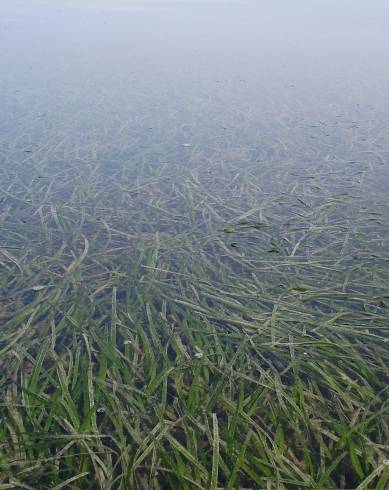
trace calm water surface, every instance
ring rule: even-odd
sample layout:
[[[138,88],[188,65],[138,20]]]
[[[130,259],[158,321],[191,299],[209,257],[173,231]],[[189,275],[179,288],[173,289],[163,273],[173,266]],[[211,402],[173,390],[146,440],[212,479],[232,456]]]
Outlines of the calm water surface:
[[[32,2],[3,0],[0,7],[0,145],[3,221],[2,246],[25,248],[27,239],[33,256],[42,247],[59,246],[77,222],[77,241],[105,224],[120,233],[147,239],[159,232],[167,249],[163,258],[171,268],[187,247],[221,258],[226,252],[213,248],[213,240],[222,241],[231,253],[254,261],[269,260],[269,249],[276,255],[315,256],[332,261],[341,250],[347,261],[352,257],[374,253],[375,260],[383,260],[387,249],[388,213],[389,106],[388,33],[389,9],[386,1],[296,2],[207,1],[113,2]],[[40,219],[48,224],[54,244],[43,241],[36,227]],[[238,233],[233,224],[265,224],[267,229],[243,228]],[[67,222],[61,231],[55,212]],[[190,242],[180,242],[181,233]]]
[[[387,430],[389,267],[389,2],[385,0],[250,1],[0,0],[0,488],[61,488],[69,478],[73,488],[129,489],[250,488],[355,488],[372,474],[370,488],[386,488]]]

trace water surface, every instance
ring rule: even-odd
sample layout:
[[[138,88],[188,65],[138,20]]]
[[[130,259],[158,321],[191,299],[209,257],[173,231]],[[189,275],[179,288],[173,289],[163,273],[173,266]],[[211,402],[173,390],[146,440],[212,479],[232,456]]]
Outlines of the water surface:
[[[75,455],[86,448],[75,441],[68,462],[56,469],[48,464],[30,474],[36,488],[49,488],[79,474],[80,488],[182,488],[211,488],[215,443],[207,428],[218,420],[221,439],[218,485],[228,488],[317,488],[354,488],[376,470],[372,485],[387,485],[383,475],[387,426],[385,414],[388,352],[389,138],[389,4],[385,1],[162,1],[3,1],[0,6],[0,296],[2,388],[4,399],[1,460],[7,475],[3,481],[29,481],[23,469],[34,461],[53,458],[63,447],[61,437],[83,432],[117,437],[114,442],[90,442],[100,460]],[[150,432],[159,430],[163,419],[180,447],[160,433],[151,457],[144,452]],[[231,474],[242,448],[248,449],[246,466]],[[345,430],[359,423],[360,429],[345,437]],[[251,430],[256,434],[249,443],[244,439]],[[10,403],[20,407],[20,413],[7,408]],[[59,438],[48,444],[47,433]],[[10,458],[22,463],[9,467]]]

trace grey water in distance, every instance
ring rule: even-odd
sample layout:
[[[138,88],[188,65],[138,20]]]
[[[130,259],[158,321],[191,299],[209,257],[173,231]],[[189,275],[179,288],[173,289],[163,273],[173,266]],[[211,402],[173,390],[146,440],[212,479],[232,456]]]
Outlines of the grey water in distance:
[[[130,1],[123,0],[0,0],[0,347],[1,378],[0,484],[32,484],[34,488],[52,488],[68,480],[82,488],[256,488],[376,488],[387,489],[387,399],[389,346],[389,3],[385,0],[273,0]],[[25,469],[52,457],[62,461],[58,467],[46,463],[28,473]],[[97,434],[86,450],[75,434]]]
[[[3,0],[1,4],[1,82],[1,132],[3,155],[16,138],[21,151],[32,151],[50,138],[63,138],[79,152],[85,152],[87,145],[93,146],[98,159],[109,144],[119,151],[137,139],[169,146],[190,143],[192,150],[183,152],[182,166],[191,165],[188,155],[218,151],[251,151],[250,159],[266,157],[281,151],[300,168],[315,162],[308,153],[344,159],[374,160],[374,151],[387,158],[385,142],[379,142],[387,136],[385,127],[388,111],[388,64],[387,1],[295,2],[208,1],[197,2],[131,1],[31,2]],[[350,183],[337,181],[337,185],[351,185],[356,173],[351,164],[348,176]],[[379,170],[378,188],[387,174],[386,167]],[[282,170],[282,156],[274,164],[274,171]],[[297,143],[300,139],[309,147],[305,153]],[[163,150],[154,158],[164,161]]]

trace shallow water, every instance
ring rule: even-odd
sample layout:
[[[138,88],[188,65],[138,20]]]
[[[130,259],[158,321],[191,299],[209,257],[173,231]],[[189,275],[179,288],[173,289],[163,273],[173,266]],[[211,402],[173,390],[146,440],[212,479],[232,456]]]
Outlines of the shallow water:
[[[111,341],[120,349],[135,336],[123,326],[128,319],[138,325],[155,316],[169,322],[172,333],[181,327],[212,328],[245,342],[252,329],[261,328],[265,338],[257,340],[277,368],[284,373],[293,339],[354,346],[363,361],[383,381],[387,374],[378,356],[387,356],[389,216],[389,4],[385,0],[367,1],[174,1],[109,1],[98,0],[42,2],[4,0],[0,4],[0,319],[4,326],[0,352],[13,356],[1,384],[20,386],[19,361],[34,364],[39,344],[50,337],[51,325],[58,325],[56,353],[78,352],[82,334],[95,341],[94,332],[111,330]],[[35,327],[18,351],[8,346],[14,332],[23,331],[25,322]],[[353,485],[363,480],[340,472],[329,485]],[[300,354],[316,359],[317,352],[304,347]],[[370,390],[378,400],[381,387],[377,385]],[[181,345],[191,349],[186,333]],[[137,390],[147,385],[136,380]],[[150,332],[156,350],[159,342]]]
[[[299,244],[293,255],[333,261],[341,249],[344,256],[374,254],[374,260],[384,259],[387,251],[389,158],[388,37],[386,26],[389,14],[386,2],[317,2],[314,7],[308,2],[300,1],[291,6],[283,2],[131,2],[32,3],[3,1],[1,23],[1,102],[0,127],[2,170],[3,210],[10,206],[13,214],[4,220],[3,245],[19,247],[20,220],[33,223],[39,209],[73,206],[73,213],[90,212],[93,224],[77,233],[91,233],[99,219],[118,220],[119,231],[148,236],[156,231],[176,239],[166,252],[173,268],[180,252],[179,233],[184,233],[197,248],[214,238],[233,243],[232,253],[255,260],[269,260],[268,250],[288,255]],[[241,220],[264,225],[264,229],[232,226]],[[74,198],[79,185],[83,197]],[[222,233],[225,228],[235,233]]]

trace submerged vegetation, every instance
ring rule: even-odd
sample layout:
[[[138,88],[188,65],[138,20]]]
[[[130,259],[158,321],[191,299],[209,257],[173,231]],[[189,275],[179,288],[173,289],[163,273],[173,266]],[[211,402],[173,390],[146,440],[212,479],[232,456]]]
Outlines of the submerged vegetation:
[[[380,73],[369,54],[373,47],[358,45],[364,19],[351,37],[341,25],[341,61],[336,60],[337,46],[328,47],[335,28],[315,42],[323,51],[295,54],[309,42],[309,21],[303,23],[301,40],[289,18],[266,37],[266,19],[249,23],[249,13],[230,10],[224,19],[220,5],[206,21],[194,12],[143,16],[137,11],[123,21],[103,12],[73,15],[55,5],[55,13],[19,15],[19,2],[1,26],[2,44],[0,70],[0,489],[207,490],[389,489],[389,142],[385,76],[360,86],[341,69],[363,63],[368,78]],[[367,31],[374,46],[387,36],[383,20],[382,31]],[[260,30],[267,54],[253,55]]]
[[[350,161],[317,144],[313,151],[301,138],[293,148],[285,141],[269,141],[267,147],[233,146],[226,135],[223,146],[206,146],[207,132],[180,127],[165,143],[145,131],[121,148],[83,143],[82,149],[64,140],[30,148],[21,142],[9,143],[1,157],[1,324],[0,357],[1,371],[0,488],[238,489],[388,488],[388,362],[389,277],[388,258],[388,204],[385,200],[386,156],[375,139],[366,150],[366,142],[353,135]],[[350,129],[337,128],[337,138],[350,139]]]

